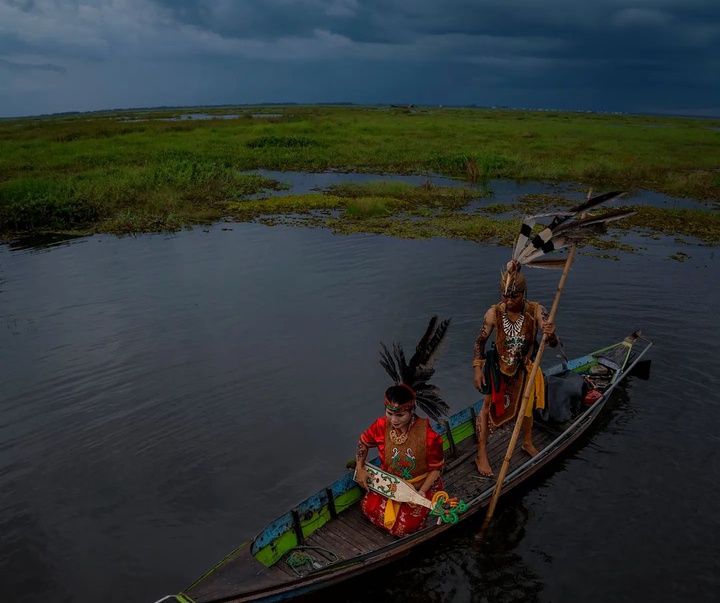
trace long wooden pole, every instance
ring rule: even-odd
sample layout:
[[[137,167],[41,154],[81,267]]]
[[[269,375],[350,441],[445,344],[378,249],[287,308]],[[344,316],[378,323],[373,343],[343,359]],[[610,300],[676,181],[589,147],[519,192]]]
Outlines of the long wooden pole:
[[[496,486],[479,536],[481,540],[491,521],[515,448],[520,431],[531,392],[534,387],[534,382],[546,342],[546,337],[543,335],[530,373],[526,382],[521,403],[514,428],[503,463],[498,476]],[[548,322],[553,322],[568,273],[576,251],[576,244],[573,244],[567,257],[549,316]]]

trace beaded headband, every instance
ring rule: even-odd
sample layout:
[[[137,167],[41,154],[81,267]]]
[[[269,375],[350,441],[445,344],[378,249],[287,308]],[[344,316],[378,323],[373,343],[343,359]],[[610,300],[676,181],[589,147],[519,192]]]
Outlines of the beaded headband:
[[[509,262],[506,270],[502,275],[500,285],[501,293],[506,294],[515,292],[526,291],[527,285],[525,277],[520,271],[520,265],[514,262]]]
[[[385,407],[392,412],[401,412],[410,410],[414,407],[416,400],[416,395],[412,388],[402,382],[401,384],[388,388],[385,393]],[[395,400],[390,400],[388,394],[391,390],[395,390],[399,388],[403,388],[407,390],[412,397],[406,402],[399,402]]]

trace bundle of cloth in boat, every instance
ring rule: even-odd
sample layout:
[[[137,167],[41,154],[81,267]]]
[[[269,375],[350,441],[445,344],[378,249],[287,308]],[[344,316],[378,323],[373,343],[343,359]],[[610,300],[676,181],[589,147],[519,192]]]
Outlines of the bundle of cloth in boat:
[[[570,370],[546,377],[546,402],[544,408],[536,408],[534,412],[536,418],[541,421],[546,422],[562,423],[571,420],[581,409],[589,386],[580,374]]]

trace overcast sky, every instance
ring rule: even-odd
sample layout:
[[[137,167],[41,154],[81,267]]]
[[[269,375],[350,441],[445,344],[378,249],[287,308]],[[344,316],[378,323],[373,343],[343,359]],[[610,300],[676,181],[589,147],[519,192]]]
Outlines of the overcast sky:
[[[0,0],[0,117],[60,112],[171,105],[337,102],[499,106],[580,110],[683,113],[694,115],[720,115],[720,0]]]

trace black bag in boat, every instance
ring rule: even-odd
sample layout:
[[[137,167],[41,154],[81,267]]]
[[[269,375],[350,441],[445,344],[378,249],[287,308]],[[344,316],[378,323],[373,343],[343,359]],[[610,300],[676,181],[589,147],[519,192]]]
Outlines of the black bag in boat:
[[[545,408],[534,410],[535,418],[546,423],[562,423],[570,420],[580,411],[588,386],[582,376],[572,371],[568,370],[556,375],[545,375],[546,385],[546,399]]]

